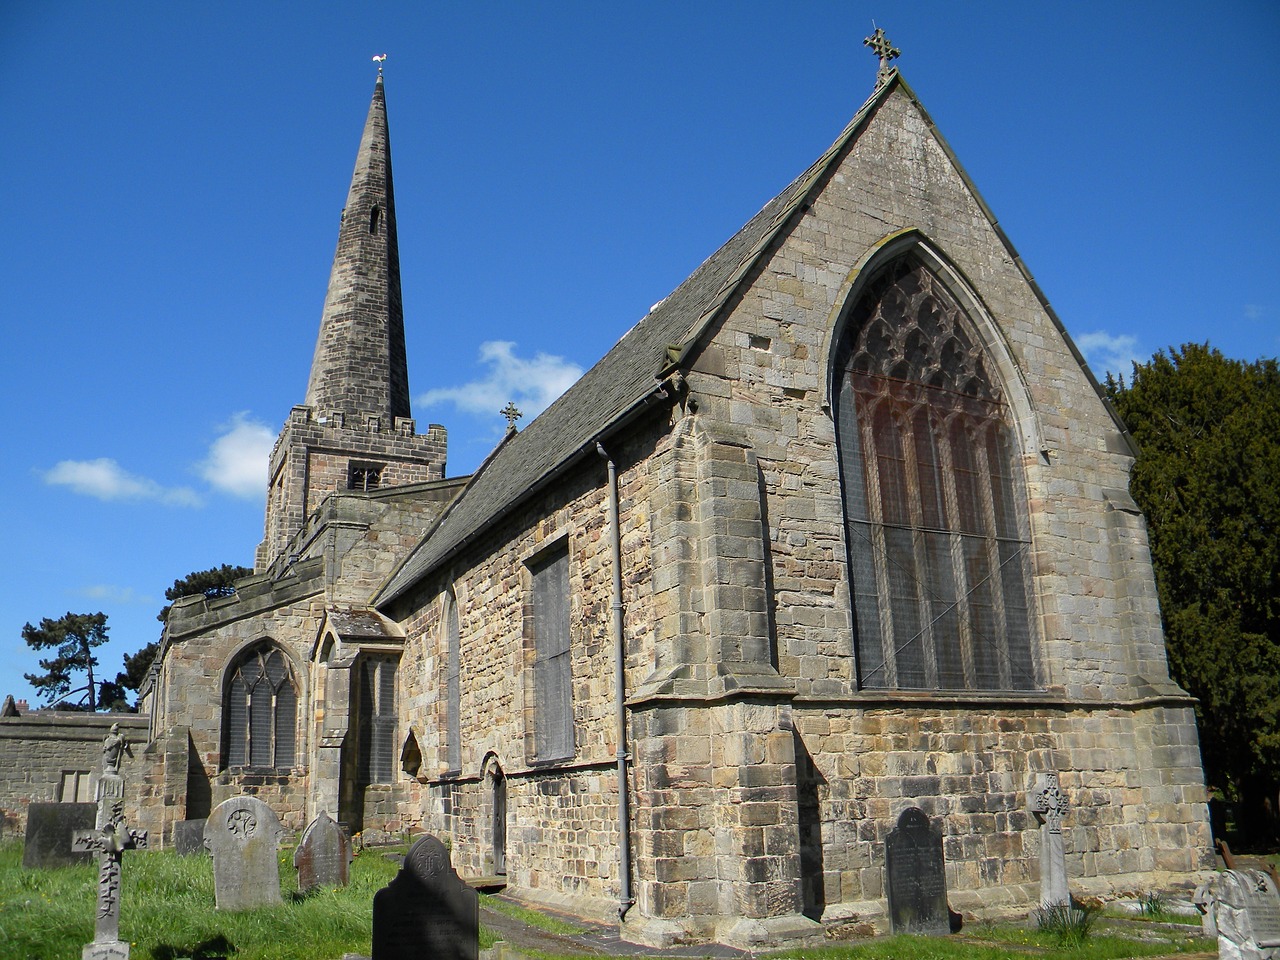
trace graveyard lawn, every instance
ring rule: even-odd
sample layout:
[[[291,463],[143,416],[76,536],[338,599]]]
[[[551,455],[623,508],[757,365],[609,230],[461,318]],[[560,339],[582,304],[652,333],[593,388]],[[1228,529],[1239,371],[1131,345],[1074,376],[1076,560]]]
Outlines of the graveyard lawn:
[[[365,850],[353,861],[349,887],[297,895],[290,847],[279,854],[284,905],[240,913],[216,912],[211,862],[206,856],[180,857],[171,852],[140,852],[132,856],[123,870],[121,937],[133,943],[131,960],[159,960],[229,958],[236,960],[336,960],[345,953],[370,954],[372,896],[395,876],[400,866],[380,849]],[[1184,934],[1143,941],[1099,933],[1081,947],[1060,950],[1047,935],[1013,926],[980,924],[968,926],[960,937],[896,937],[774,954],[779,958],[814,960],[1042,960],[1112,960],[1194,954],[1215,955],[1215,943]],[[8,960],[61,960],[76,956],[93,937],[96,867],[74,866],[43,870],[23,869],[21,842],[0,843],[0,956]],[[495,938],[482,927],[480,947],[491,946]]]
[[[342,889],[324,889],[298,895],[292,859],[294,851],[290,846],[279,851],[283,905],[237,913],[215,910],[212,864],[207,856],[181,857],[171,852],[140,852],[129,857],[122,875],[120,938],[132,943],[131,960],[231,957],[235,960],[334,960],[346,953],[370,954],[373,894],[395,876],[400,866],[380,849],[364,851],[352,864],[350,885]],[[93,939],[97,869],[91,865],[32,870],[22,868],[22,842],[0,843],[0,956],[8,960],[61,960],[80,956],[82,947]],[[481,946],[489,945],[482,930]]]

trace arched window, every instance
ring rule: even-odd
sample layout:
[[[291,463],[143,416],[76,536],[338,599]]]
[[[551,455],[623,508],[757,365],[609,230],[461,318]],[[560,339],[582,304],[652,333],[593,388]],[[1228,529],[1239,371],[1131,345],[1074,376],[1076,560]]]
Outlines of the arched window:
[[[229,675],[224,702],[225,766],[251,766],[286,770],[294,767],[296,756],[296,729],[298,689],[288,657],[281,649],[267,641],[249,649],[235,663]]]
[[[836,357],[839,390],[836,417],[845,508],[859,680],[863,688],[1021,690],[1037,687],[1032,650],[1029,541],[1020,473],[1008,409],[973,326],[945,285],[914,256],[897,259],[870,281],[850,311]]]

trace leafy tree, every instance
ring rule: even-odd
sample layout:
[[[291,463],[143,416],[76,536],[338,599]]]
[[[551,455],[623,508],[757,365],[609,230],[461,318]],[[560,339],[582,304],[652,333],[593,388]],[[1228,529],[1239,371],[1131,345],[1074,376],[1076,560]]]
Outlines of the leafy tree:
[[[235,593],[234,580],[254,574],[252,568],[223,564],[219,567],[193,572],[181,579],[175,580],[173,586],[165,591],[166,600],[173,601],[188,596],[201,594],[210,599],[229,596]],[[166,622],[172,603],[164,606],[156,618],[162,622]]]
[[[57,620],[43,618],[38,627],[25,623],[21,633],[23,640],[34,650],[56,650],[56,656],[38,661],[44,674],[24,674],[25,678],[38,690],[48,705],[64,700],[73,694],[83,694],[78,703],[91,712],[98,708],[101,682],[95,681],[94,669],[99,664],[93,649],[108,641],[107,617],[104,613],[88,614],[74,614],[69,612]],[[72,689],[73,674],[86,673],[86,685]]]
[[[124,662],[125,670],[117,676],[116,681],[123,689],[136,692],[144,681],[158,650],[158,642],[152,641],[132,655],[124,654]]]
[[[1131,493],[1146,515],[1173,678],[1197,698],[1202,751],[1208,782],[1226,797],[1241,800],[1243,827],[1255,834],[1260,827],[1274,830],[1280,769],[1280,370],[1275,359],[1247,363],[1229,359],[1207,345],[1189,344],[1134,367],[1131,384],[1109,377],[1105,388],[1141,450],[1131,475]]]

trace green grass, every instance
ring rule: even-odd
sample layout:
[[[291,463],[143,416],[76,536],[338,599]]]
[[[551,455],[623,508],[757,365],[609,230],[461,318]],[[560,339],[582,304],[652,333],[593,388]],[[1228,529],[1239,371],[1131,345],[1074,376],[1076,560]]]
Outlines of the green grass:
[[[481,906],[520,921],[530,926],[552,933],[565,936],[574,936],[586,932],[584,928],[559,918],[538,912],[489,895],[481,894],[480,899]]]
[[[353,863],[350,886],[340,890],[328,889],[299,897],[289,848],[279,854],[284,905],[239,913],[216,912],[211,861],[204,857],[180,857],[170,852],[131,852],[124,855],[120,936],[133,944],[130,960],[167,960],[232,956],[239,960],[331,960],[347,952],[369,953],[373,894],[394,877],[399,867],[376,851],[363,852]],[[29,871],[21,868],[22,844],[0,843],[0,956],[8,960],[62,960],[80,955],[82,946],[93,939],[97,867],[81,866]]]
[[[235,960],[334,960],[347,952],[369,954],[373,895],[396,875],[398,864],[385,858],[381,849],[362,852],[353,863],[351,884],[345,888],[297,896],[290,848],[279,854],[284,905],[236,914],[215,911],[211,861],[203,857],[182,858],[170,852],[126,852],[123,874],[121,937],[133,943],[131,960],[231,957]],[[1158,939],[1141,941],[1096,932],[1078,947],[1061,947],[1050,934],[1015,926],[985,923],[967,926],[960,937],[896,937],[771,954],[780,960],[1005,960],[1112,960],[1215,950],[1216,943],[1172,931],[1156,931]],[[21,868],[22,844],[0,843],[0,957],[4,960],[64,960],[80,956],[81,947],[93,938],[96,868],[87,866],[28,871]],[[484,906],[546,931],[570,936],[582,931],[571,923],[491,897],[483,897]],[[479,946],[490,947],[497,938],[482,926]]]

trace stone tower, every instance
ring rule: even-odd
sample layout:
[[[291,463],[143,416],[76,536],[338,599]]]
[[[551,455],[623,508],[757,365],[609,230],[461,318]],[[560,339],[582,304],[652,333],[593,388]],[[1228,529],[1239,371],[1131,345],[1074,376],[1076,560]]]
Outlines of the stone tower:
[[[294,541],[317,506],[328,494],[346,490],[365,491],[443,478],[446,458],[446,431],[432,424],[424,436],[417,433],[411,416],[404,335],[391,158],[383,78],[379,75],[370,105],[345,206],[304,403],[293,408],[271,454],[264,539],[256,551],[256,572],[268,572],[298,550]]]

